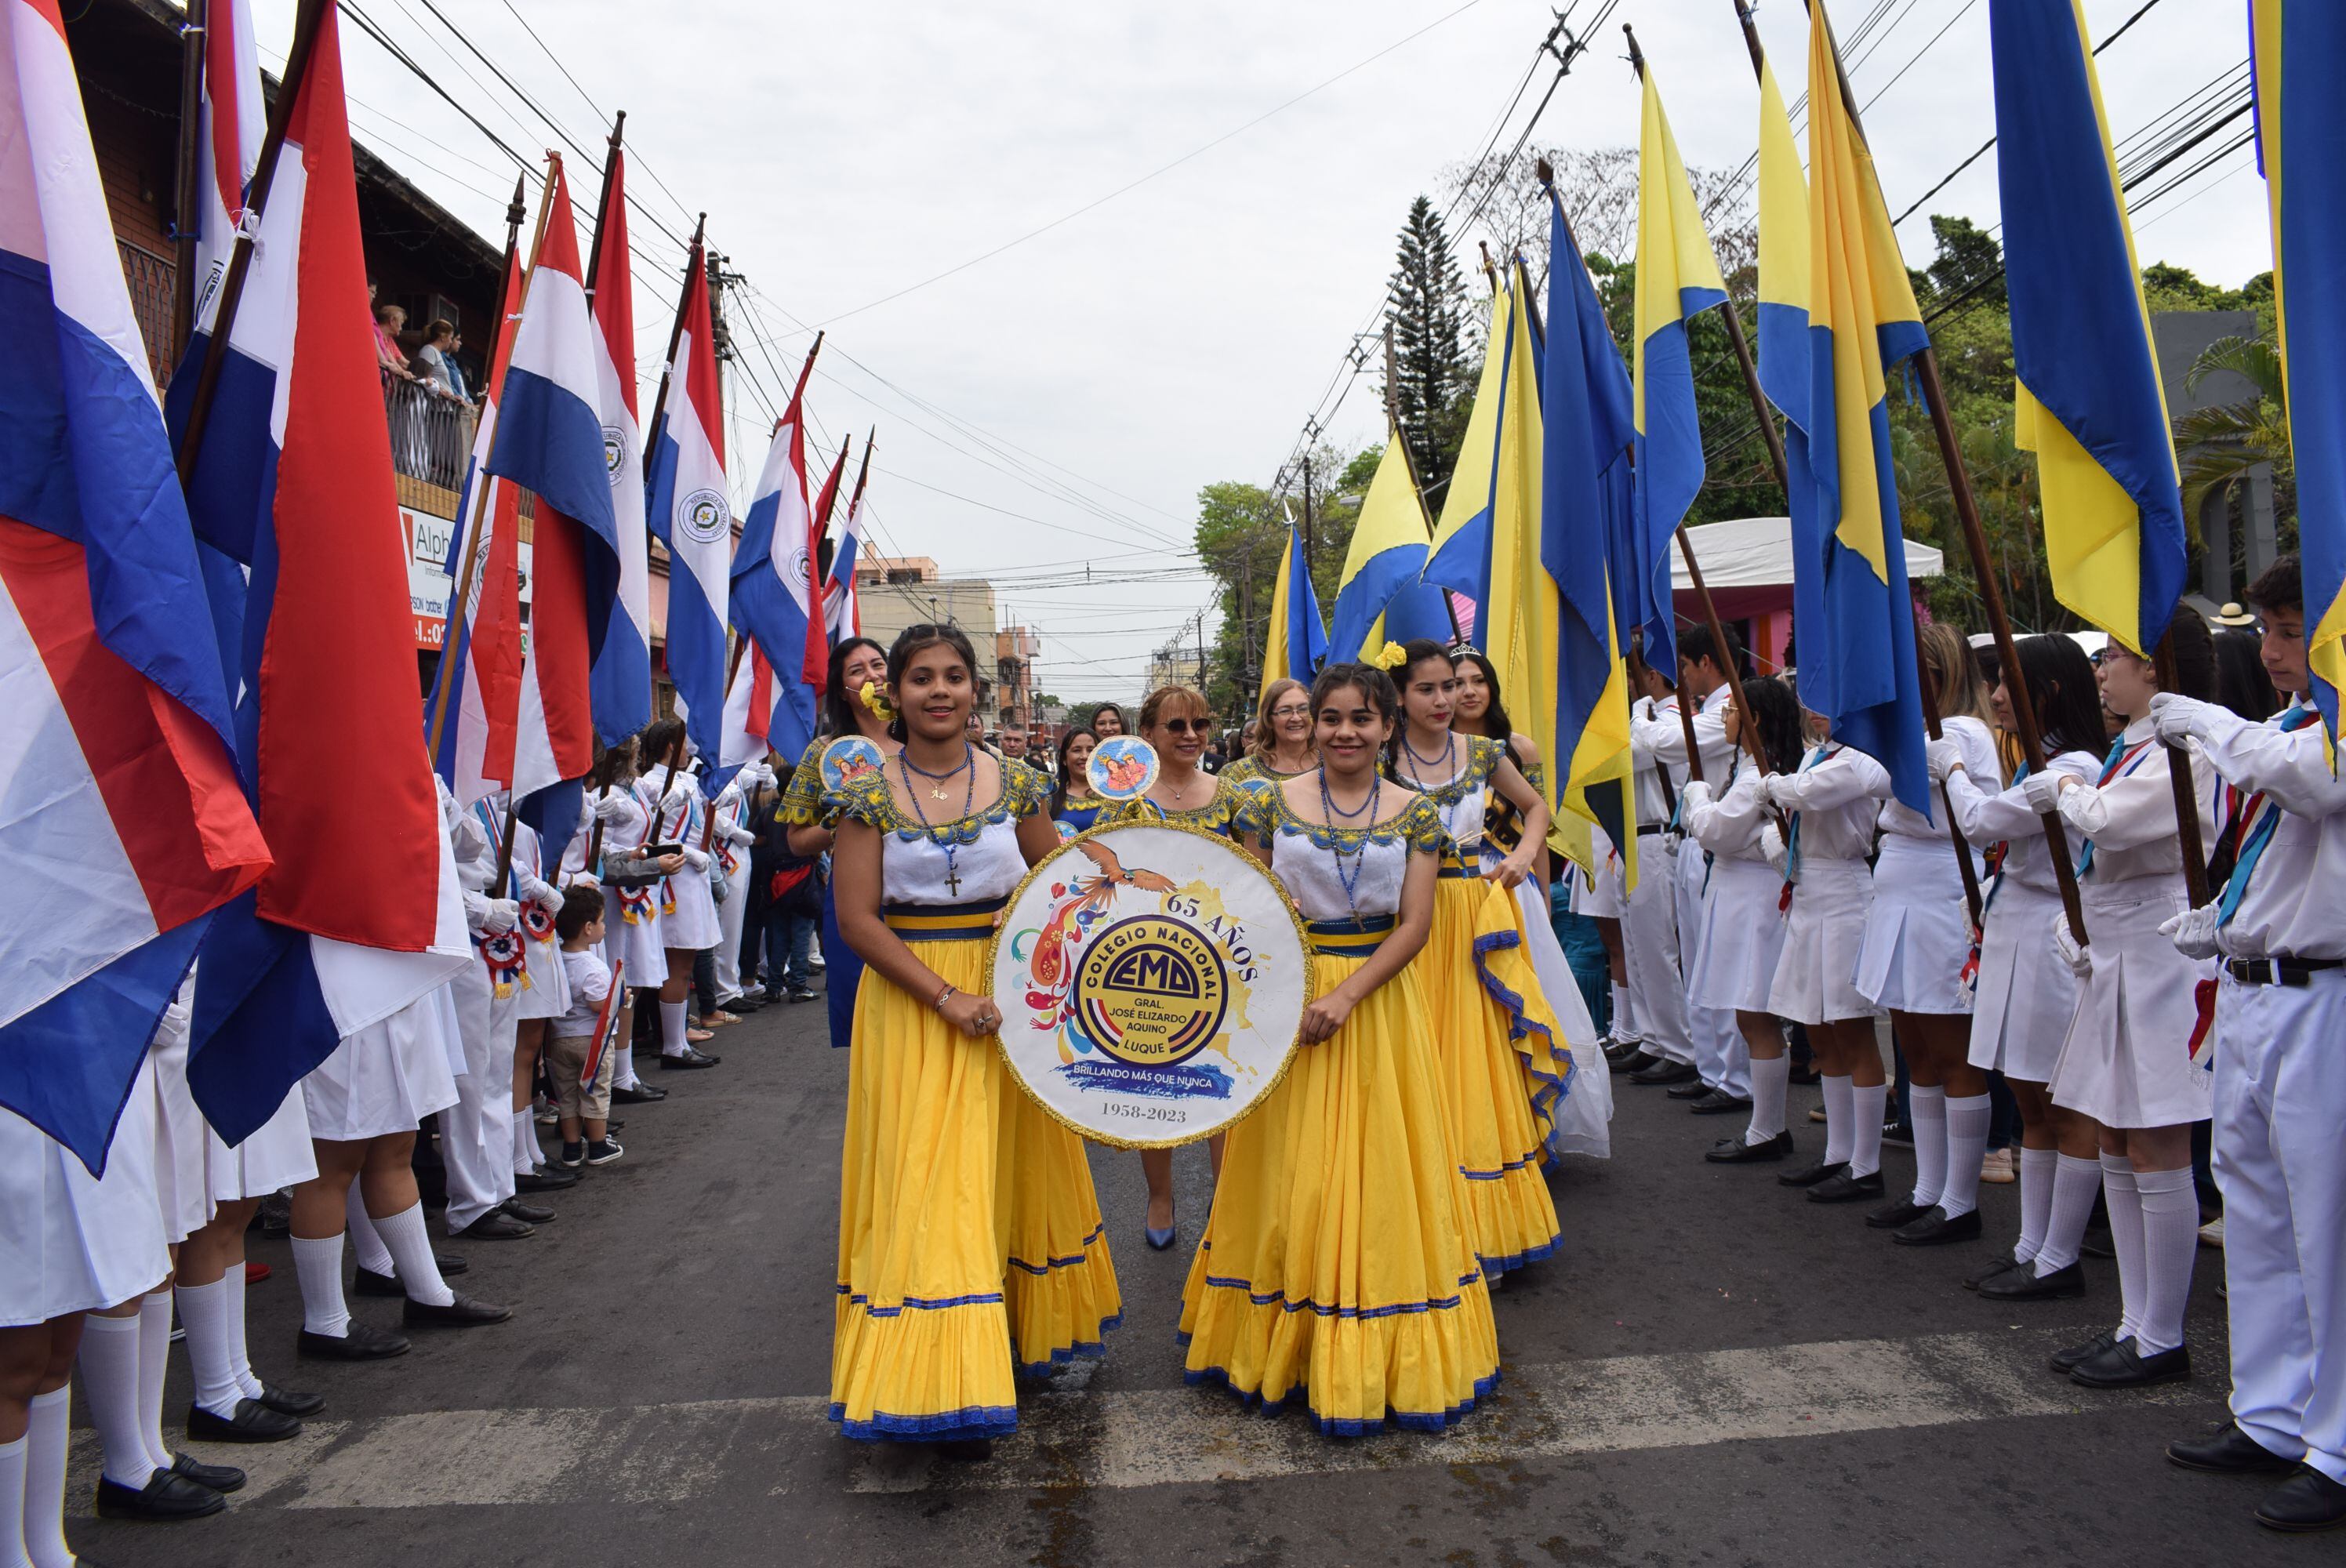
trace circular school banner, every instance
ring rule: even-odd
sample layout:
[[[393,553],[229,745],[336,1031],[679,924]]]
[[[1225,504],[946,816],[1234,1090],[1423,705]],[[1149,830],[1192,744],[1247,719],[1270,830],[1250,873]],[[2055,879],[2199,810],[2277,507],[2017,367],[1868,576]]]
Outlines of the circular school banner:
[[[1170,1147],[1224,1130],[1259,1105],[1285,1073],[1311,992],[1310,951],[1299,915],[1272,875],[1221,837],[1173,823],[1102,826],[1077,836],[1032,870],[1005,911],[988,955],[994,997],[1004,1015],[999,1039],[1015,1078],[1048,1113],[1088,1139],[1121,1147]]]

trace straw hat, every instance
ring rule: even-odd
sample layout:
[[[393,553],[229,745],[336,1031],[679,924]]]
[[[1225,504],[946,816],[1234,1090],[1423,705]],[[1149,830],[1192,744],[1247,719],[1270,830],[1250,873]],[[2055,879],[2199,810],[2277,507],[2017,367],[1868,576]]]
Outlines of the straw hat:
[[[2257,618],[2237,602],[2228,601],[2220,606],[2215,617],[2218,624],[2227,626],[2253,626]]]

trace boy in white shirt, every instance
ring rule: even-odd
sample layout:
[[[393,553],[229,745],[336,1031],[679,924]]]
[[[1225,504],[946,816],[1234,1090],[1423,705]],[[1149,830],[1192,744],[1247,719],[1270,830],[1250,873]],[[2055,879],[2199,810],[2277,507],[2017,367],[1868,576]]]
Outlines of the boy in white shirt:
[[[605,1004],[612,991],[612,974],[597,950],[605,932],[605,901],[598,888],[574,885],[567,892],[556,923],[570,998],[569,1009],[549,1024],[546,1046],[547,1065],[560,1117],[562,1145],[557,1163],[565,1168],[607,1165],[620,1158],[624,1148],[609,1136],[607,1125],[615,1054],[607,1050],[590,1080],[585,1067],[593,1054]]]

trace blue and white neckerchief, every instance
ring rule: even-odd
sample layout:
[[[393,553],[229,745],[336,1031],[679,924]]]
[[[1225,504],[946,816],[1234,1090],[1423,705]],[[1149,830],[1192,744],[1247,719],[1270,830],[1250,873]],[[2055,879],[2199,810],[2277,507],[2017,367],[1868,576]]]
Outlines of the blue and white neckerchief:
[[[1986,886],[1981,903],[1979,920],[1974,928],[1967,957],[1960,971],[1959,980],[1967,992],[1975,988],[1981,956],[1984,924],[2002,886],[2004,870],[2012,847],[2009,839],[1990,844],[1984,852],[1984,874]],[[2033,770],[2024,758],[2015,770],[2008,789],[2017,789]]]
[[[2112,744],[2096,786],[2098,789],[2119,777],[2130,775],[2148,754],[2157,738],[2155,734],[2137,742],[2128,743],[2122,733]],[[2094,861],[2095,847],[2093,840],[2086,838],[2076,867],[2076,875],[2081,881],[2086,877]]]
[[[2230,922],[2244,897],[2254,869],[2276,832],[2281,810],[2260,791],[2248,798],[2239,816],[2244,826],[2232,871],[2220,895],[2218,907],[2218,928]],[[2275,722],[2285,734],[2313,723],[2319,711],[2310,706],[2295,706],[2285,711]]]
[[[1796,809],[1789,813],[1789,825],[1786,836],[1786,855],[1782,888],[1780,897],[1780,911],[1789,908],[1799,876],[1800,825],[1803,813]],[[1844,749],[1830,742],[1808,753],[1796,771],[1806,772]]]

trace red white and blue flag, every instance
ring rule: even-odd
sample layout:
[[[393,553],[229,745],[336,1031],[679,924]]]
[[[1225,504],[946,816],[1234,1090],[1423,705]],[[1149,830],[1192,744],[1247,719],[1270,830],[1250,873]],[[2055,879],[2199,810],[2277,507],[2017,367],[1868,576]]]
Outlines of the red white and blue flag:
[[[861,545],[864,498],[872,457],[872,437],[869,437],[841,535],[834,547],[827,584],[825,605],[826,626],[831,646],[861,635],[860,602],[856,590],[854,570]]]
[[[597,730],[607,746],[641,729],[652,718],[648,553],[641,434],[638,417],[631,279],[624,189],[624,153],[614,146],[607,169],[603,209],[597,221],[587,289],[596,332],[597,405],[601,423],[603,454],[612,501],[613,540],[617,557],[618,585],[607,627],[594,659],[591,682]]]
[[[816,730],[815,692],[803,675],[810,642],[821,635],[812,606],[814,517],[805,505],[803,438],[795,399],[777,428],[745,521],[732,582],[731,607],[735,627],[752,643],[770,675],[786,676],[757,707],[771,716],[766,734],[771,748],[791,757],[801,754]]]
[[[819,702],[826,687],[829,653],[828,629],[830,617],[828,576],[824,576],[815,597],[811,598],[801,677],[811,689],[814,699]],[[815,574],[821,573],[824,541],[852,446],[852,436],[838,454],[816,498],[807,542],[807,558]]]
[[[704,250],[697,241],[692,247],[666,402],[650,437],[652,457],[646,504],[648,524],[670,553],[665,636],[667,666],[675,688],[677,709],[699,754],[713,758],[719,754],[728,664],[727,624],[733,523],[726,474],[721,408]]]
[[[246,192],[257,167],[267,120],[249,0],[207,0],[202,19],[205,34],[199,135],[199,174],[196,256],[199,314],[207,313],[223,277],[246,207]]]
[[[0,0],[0,698],[8,720],[0,729],[0,855],[12,869],[7,915],[0,920],[0,1105],[20,1114],[99,1170],[140,1060],[214,911],[259,881],[270,854],[236,780],[230,701],[163,418],[118,260],[71,56],[55,0]]]
[[[788,712],[789,685],[777,679],[773,669],[753,641],[737,667],[727,697],[719,764],[710,779],[709,789],[719,793],[744,765],[764,759],[770,751],[780,748],[780,736],[797,732],[792,726],[805,722]],[[798,752],[802,754],[807,741],[798,741]],[[811,725],[804,731],[811,738]]]
[[[235,1145],[270,1117],[293,1085],[350,1034],[425,995],[474,961],[430,761],[419,744],[423,718],[406,596],[406,556],[369,313],[335,8],[321,6],[306,70],[297,83],[281,155],[250,198],[263,216],[187,496],[198,535],[247,567],[237,724],[243,785],[277,860],[257,888],[219,913],[204,942],[196,989],[189,1075],[195,1098],[223,1138]],[[211,339],[200,334],[176,383],[190,383]]]

